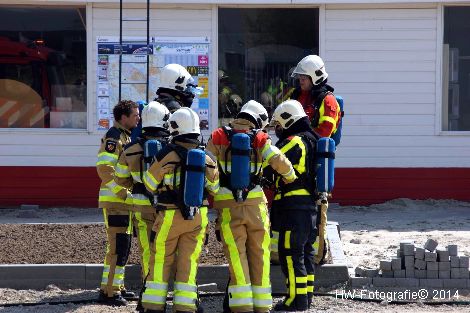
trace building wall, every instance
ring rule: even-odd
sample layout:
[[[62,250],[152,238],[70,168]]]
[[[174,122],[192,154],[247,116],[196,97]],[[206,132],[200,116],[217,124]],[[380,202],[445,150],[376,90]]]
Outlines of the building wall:
[[[440,72],[442,37],[442,10],[438,4],[413,6],[407,5],[364,5],[329,5],[320,7],[321,55],[325,59],[331,83],[345,99],[344,137],[337,153],[336,163],[338,167],[333,201],[345,204],[363,204],[379,202],[399,197],[424,198],[451,198],[470,201],[470,135],[440,132],[441,81]],[[0,171],[4,179],[0,180],[0,205],[17,205],[23,203],[34,203],[48,205],[95,206],[99,182],[94,167],[99,141],[103,133],[95,131],[96,119],[95,99],[96,89],[96,36],[117,36],[119,32],[118,4],[94,3],[88,5],[87,16],[89,49],[88,98],[89,122],[88,131],[38,130],[0,130]],[[212,40],[212,70],[217,66],[216,9],[209,5],[190,5],[168,6],[160,5],[151,10],[151,35],[170,36],[209,36]],[[126,36],[141,36],[146,33],[131,23],[126,29]],[[145,16],[144,6],[135,5],[133,9],[125,11],[127,16]]]

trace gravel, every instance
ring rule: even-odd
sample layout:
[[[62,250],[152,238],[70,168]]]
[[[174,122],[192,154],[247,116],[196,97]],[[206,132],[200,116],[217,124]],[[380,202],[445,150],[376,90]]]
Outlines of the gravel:
[[[13,253],[0,253],[0,264],[39,264],[56,263],[65,264],[76,263],[99,264],[103,262],[105,254],[106,237],[105,230],[103,225],[68,224],[64,225],[58,224],[0,224],[0,251],[9,251]],[[202,264],[223,264],[227,263],[222,250],[222,244],[217,242],[214,231],[214,223],[209,224],[209,241],[203,250],[200,260]],[[129,264],[140,264],[140,259],[137,238],[133,238],[132,249],[129,260]]]
[[[35,312],[42,313],[61,313],[65,312],[84,313],[119,312],[135,312],[136,302],[130,302],[129,306],[125,307],[110,307],[94,303],[78,304],[71,303],[56,305],[24,306],[8,307],[2,307],[1,304],[10,303],[48,301],[70,301],[84,299],[95,299],[98,294],[97,290],[92,291],[86,290],[61,290],[53,287],[43,291],[0,289],[0,312],[5,313]],[[307,312],[342,312],[346,313],[367,312],[392,313],[397,312],[469,312],[469,306],[453,306],[449,305],[431,306],[420,303],[401,305],[391,305],[386,302],[376,303],[349,300],[332,297],[323,297],[319,296],[314,298],[314,308]],[[202,304],[207,313],[221,312],[223,297],[219,296],[202,297]],[[274,303],[281,301],[281,298],[275,297]],[[167,312],[171,312],[171,303],[168,307]]]

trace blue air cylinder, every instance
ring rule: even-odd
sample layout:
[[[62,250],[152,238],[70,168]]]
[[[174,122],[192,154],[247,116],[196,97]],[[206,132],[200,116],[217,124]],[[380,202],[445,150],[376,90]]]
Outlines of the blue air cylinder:
[[[145,141],[144,148],[144,170],[147,171],[148,169],[152,164],[155,159],[155,157],[162,148],[162,144],[159,140],[153,139],[154,140],[149,140]]]
[[[203,196],[205,184],[205,151],[198,149],[192,149],[188,151],[187,157],[186,170],[184,193],[184,202],[186,206],[190,207],[198,207],[202,206],[203,200]]]
[[[317,192],[332,192],[334,185],[334,172],[335,146],[335,142],[333,139],[324,137],[319,139],[317,143],[317,149],[316,153],[317,159],[317,175],[316,179],[317,187]]]
[[[239,133],[232,136],[231,145],[231,171],[230,180],[231,186],[233,190],[240,189],[244,189],[249,187],[250,181],[250,157],[251,145],[250,138],[247,134]]]
[[[343,119],[341,118],[337,126],[337,129],[335,133],[331,135],[331,137],[335,142],[335,144],[337,147],[340,143],[342,134],[342,121]],[[342,97],[338,95],[336,95],[336,100],[340,106],[341,116],[344,114],[344,101]]]

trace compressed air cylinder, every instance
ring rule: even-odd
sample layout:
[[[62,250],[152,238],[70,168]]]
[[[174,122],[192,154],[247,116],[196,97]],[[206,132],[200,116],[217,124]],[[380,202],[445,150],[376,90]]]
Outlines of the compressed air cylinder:
[[[155,159],[155,157],[162,148],[162,144],[159,140],[154,139],[145,141],[144,146],[144,170],[147,171],[148,169],[152,164]]]
[[[184,202],[186,206],[193,207],[200,207],[203,202],[203,197],[205,181],[205,151],[198,149],[193,149],[188,151],[187,157],[184,192]]]
[[[250,183],[250,155],[251,147],[250,138],[247,134],[239,133],[232,136],[231,145],[231,170],[230,181],[232,189],[244,189],[248,187]]]
[[[335,141],[330,138],[320,138],[317,143],[317,180],[316,178],[317,186],[317,192],[332,192],[334,185],[334,169],[335,147]]]

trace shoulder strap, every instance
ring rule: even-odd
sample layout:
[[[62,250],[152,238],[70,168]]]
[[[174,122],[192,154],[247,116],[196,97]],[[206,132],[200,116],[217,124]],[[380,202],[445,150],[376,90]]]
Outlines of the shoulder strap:
[[[314,128],[318,126],[319,122],[319,118],[320,118],[319,114],[319,110],[323,101],[328,94],[332,92],[329,91],[328,90],[321,92],[317,97],[314,103],[314,107],[315,111],[314,116],[312,122],[312,127]]]

